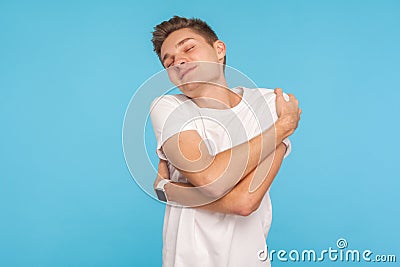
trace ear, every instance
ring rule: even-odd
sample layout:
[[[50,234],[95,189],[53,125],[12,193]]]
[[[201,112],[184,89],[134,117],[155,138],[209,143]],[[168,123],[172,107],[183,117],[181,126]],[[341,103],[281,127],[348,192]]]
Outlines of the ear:
[[[226,55],[226,46],[224,42],[220,40],[218,40],[214,42],[214,49],[216,50],[218,59],[220,63],[223,63],[225,55]]]

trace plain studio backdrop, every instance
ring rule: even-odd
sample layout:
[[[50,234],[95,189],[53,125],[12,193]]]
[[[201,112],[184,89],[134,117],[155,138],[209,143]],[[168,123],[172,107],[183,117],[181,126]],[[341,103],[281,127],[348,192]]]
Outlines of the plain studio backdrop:
[[[162,230],[164,205],[148,196],[135,182],[126,165],[121,142],[124,114],[131,98],[144,81],[162,69],[150,42],[153,26],[175,15],[201,18],[208,22],[227,45],[227,64],[245,73],[260,87],[280,87],[298,97],[303,113],[299,129],[292,138],[293,148],[272,186],[273,222],[268,241],[270,250],[337,249],[336,240],[345,238],[349,249],[370,250],[375,254],[393,254],[400,258],[399,205],[400,178],[398,149],[400,103],[400,1],[359,1],[344,1],[159,1],[1,1],[0,9],[0,266],[161,266]],[[153,132],[138,124],[138,131],[145,131],[150,161],[156,162]],[[274,258],[273,266],[292,265],[307,266],[316,264],[305,262],[280,262]],[[322,266],[342,266],[352,263],[330,261],[326,259]],[[148,110],[148,106],[138,105],[136,110]]]

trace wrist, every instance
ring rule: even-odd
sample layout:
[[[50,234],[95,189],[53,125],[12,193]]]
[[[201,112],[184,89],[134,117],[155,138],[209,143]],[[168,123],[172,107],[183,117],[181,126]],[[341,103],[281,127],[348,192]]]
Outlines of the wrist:
[[[287,137],[285,129],[282,124],[281,119],[278,119],[275,123],[275,134],[276,146],[277,146],[284,141],[283,140]]]
[[[172,201],[170,202],[175,202],[175,198],[173,193],[173,189],[172,191],[171,189],[173,185],[171,181],[170,183],[165,184],[164,187],[165,193],[169,202]]]

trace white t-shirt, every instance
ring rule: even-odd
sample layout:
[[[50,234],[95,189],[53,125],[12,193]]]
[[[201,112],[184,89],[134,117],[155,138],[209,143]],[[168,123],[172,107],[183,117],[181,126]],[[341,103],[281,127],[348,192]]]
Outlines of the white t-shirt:
[[[217,267],[270,266],[269,260],[261,262],[258,258],[258,252],[266,248],[266,241],[272,218],[272,208],[268,190],[258,209],[249,216],[242,216],[208,211],[197,208],[185,208],[167,205],[164,218],[163,239],[163,266],[189,267]],[[275,95],[272,89],[251,89],[240,87],[231,89],[242,96],[241,102],[233,108],[227,109],[217,109],[201,108],[183,94],[161,96],[153,101],[150,114],[157,141],[157,154],[162,159],[167,160],[161,148],[164,142],[170,137],[179,132],[187,130],[196,130],[206,143],[210,153],[214,155],[232,147],[247,141],[273,125],[277,118],[275,103]],[[172,164],[168,163],[171,180],[175,182],[188,182]],[[291,146],[290,141],[286,140],[288,147],[285,157],[290,153]]]

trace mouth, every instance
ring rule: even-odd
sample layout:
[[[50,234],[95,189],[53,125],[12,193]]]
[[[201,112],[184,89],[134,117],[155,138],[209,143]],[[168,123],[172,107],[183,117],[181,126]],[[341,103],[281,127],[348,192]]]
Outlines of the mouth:
[[[195,66],[188,68],[182,72],[182,74],[180,76],[180,80],[182,80],[186,74],[196,68],[198,66]]]

